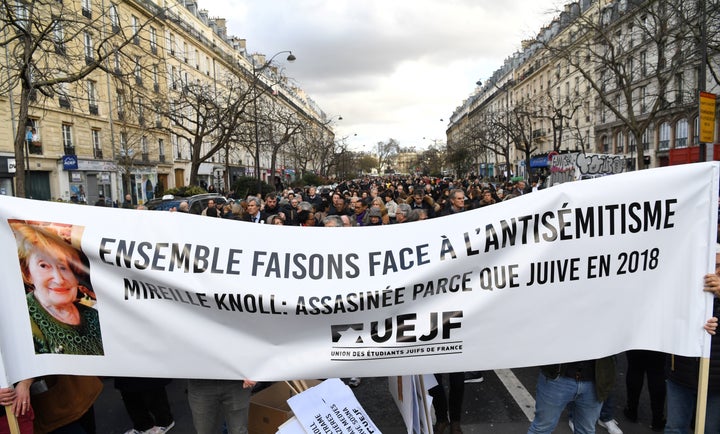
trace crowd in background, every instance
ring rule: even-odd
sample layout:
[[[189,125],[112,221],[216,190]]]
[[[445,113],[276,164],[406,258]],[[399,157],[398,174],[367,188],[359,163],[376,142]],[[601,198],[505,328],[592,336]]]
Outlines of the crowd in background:
[[[368,177],[323,187],[309,186],[302,188],[286,188],[268,193],[263,197],[254,194],[239,198],[233,190],[227,194],[227,203],[213,202],[201,214],[216,217],[270,224],[279,224],[295,226],[325,226],[327,216],[348,216],[346,226],[364,226],[390,224],[439,217],[451,213],[453,192],[463,195],[462,210],[468,210],[486,206],[537,190],[535,183],[530,186],[524,181],[497,183],[484,182],[479,179],[465,179],[457,181],[450,178],[412,177]],[[182,204],[175,210],[185,212],[187,207]],[[456,201],[456,211],[460,204]],[[400,217],[398,222],[398,209]]]

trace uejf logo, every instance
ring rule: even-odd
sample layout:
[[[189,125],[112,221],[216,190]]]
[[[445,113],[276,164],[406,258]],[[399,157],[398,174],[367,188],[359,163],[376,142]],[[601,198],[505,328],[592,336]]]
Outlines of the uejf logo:
[[[409,313],[387,318],[383,321],[372,321],[368,323],[356,323],[331,325],[332,342],[335,344],[354,345],[401,343],[413,344],[419,342],[430,342],[439,338],[443,340],[450,340],[452,330],[461,328],[462,311],[450,311],[448,312],[430,312],[427,317],[419,319],[417,313]]]

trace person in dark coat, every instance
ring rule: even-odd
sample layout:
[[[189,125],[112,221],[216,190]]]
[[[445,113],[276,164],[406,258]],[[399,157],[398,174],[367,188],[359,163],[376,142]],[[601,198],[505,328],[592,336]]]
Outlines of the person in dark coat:
[[[665,427],[665,434],[686,434],[690,427],[695,411],[699,373],[699,358],[670,355],[668,359],[668,379],[666,383],[667,399],[667,421]],[[703,290],[714,294],[713,315],[705,325],[705,329],[712,335],[711,342],[705,429],[705,433],[720,433],[720,368],[720,339],[716,333],[720,308],[720,244],[716,245],[716,273],[706,275]]]

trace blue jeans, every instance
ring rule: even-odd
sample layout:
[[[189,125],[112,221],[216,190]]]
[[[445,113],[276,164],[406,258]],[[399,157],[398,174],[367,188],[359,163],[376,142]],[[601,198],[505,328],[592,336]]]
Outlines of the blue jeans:
[[[573,419],[576,434],[595,434],[595,425],[601,412],[602,402],[598,400],[593,381],[578,381],[574,379],[561,376],[556,379],[550,379],[540,372],[537,385],[535,417],[529,429],[527,434],[548,434],[553,432],[564,409],[570,402],[574,402]]]
[[[188,400],[192,415],[194,426],[198,434],[219,434],[223,428],[223,421],[226,421],[228,434],[247,434],[247,428],[251,388],[244,389],[242,380],[200,380],[190,379],[188,383]]]
[[[615,401],[614,392],[611,392],[607,397],[605,401],[603,401],[599,418],[599,420],[603,422],[607,422],[614,419],[614,413]],[[574,410],[574,402],[570,402],[567,407],[567,411],[568,419],[573,420]]]
[[[695,412],[697,396],[696,388],[689,388],[678,384],[670,380],[666,380],[667,394],[667,421],[664,434],[687,434],[690,428],[691,421]],[[716,393],[709,392],[706,409],[705,434],[720,434],[720,403],[720,393]]]

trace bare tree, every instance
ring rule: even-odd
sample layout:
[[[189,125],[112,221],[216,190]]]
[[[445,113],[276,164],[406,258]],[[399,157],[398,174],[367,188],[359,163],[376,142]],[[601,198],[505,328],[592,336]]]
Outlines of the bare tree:
[[[49,0],[19,1],[1,0],[0,5],[0,45],[5,51],[6,56],[5,75],[0,83],[0,92],[9,94],[17,104],[14,151],[17,166],[16,179],[16,195],[22,197],[26,196],[25,128],[28,123],[31,107],[58,107],[71,110],[73,100],[79,97],[72,87],[96,71],[110,72],[108,60],[140,37],[139,32],[158,15],[162,13],[162,8],[155,7],[148,12],[152,15],[146,21],[130,32],[118,22],[114,22],[113,9],[101,10],[78,9],[78,3]],[[13,94],[19,89],[19,98]]]
[[[379,174],[383,169],[387,169],[388,164],[391,164],[395,157],[399,152],[399,144],[395,139],[391,138],[384,142],[377,142],[378,170]]]
[[[270,170],[275,177],[278,156],[280,153],[294,137],[300,134],[306,126],[306,120],[300,117],[296,112],[277,102],[275,98],[266,98],[261,101],[258,101],[259,111],[263,115],[256,121],[260,123],[259,132],[260,130],[260,147],[270,152],[271,157]]]
[[[698,23],[697,3],[679,0],[661,1],[646,0],[619,2],[593,2],[585,11],[578,11],[567,36],[552,39],[545,42],[545,46],[556,59],[558,71],[566,65],[570,73],[579,72],[595,96],[597,106],[613,116],[614,125],[625,129],[632,137],[634,143],[643,143],[643,136],[659,115],[669,109],[687,103],[672,90],[678,77],[698,63],[698,47],[690,23]],[[645,168],[644,158],[637,158],[637,169]]]
[[[249,122],[252,122],[249,106],[255,102],[255,93],[240,71],[234,71],[221,79],[218,83],[208,81],[186,82],[181,81],[177,86],[179,91],[170,95],[169,102],[164,98],[155,101],[150,109],[169,120],[169,124],[161,127],[177,135],[178,139],[189,144],[191,162],[190,185],[197,185],[200,164],[212,158],[222,149],[229,153],[234,146],[248,146]]]
[[[512,111],[503,108],[498,110],[491,110],[484,113],[480,121],[472,124],[469,131],[473,142],[478,143],[482,153],[490,153],[496,156],[495,161],[505,161],[505,167],[510,168],[511,150],[513,146],[512,135],[513,130],[512,115]]]
[[[566,130],[578,125],[577,118],[583,106],[584,100],[577,91],[563,98],[559,98],[552,93],[551,88],[549,88],[537,99],[533,103],[536,109],[534,114],[537,119],[546,119],[550,125],[552,136],[552,147],[553,151],[560,151]],[[533,130],[533,137],[538,138],[544,134],[544,131],[537,132]]]

